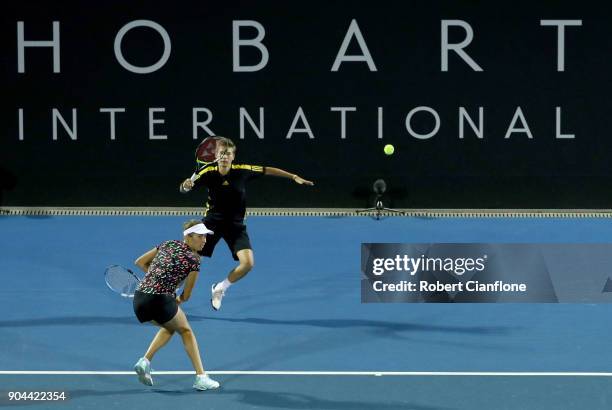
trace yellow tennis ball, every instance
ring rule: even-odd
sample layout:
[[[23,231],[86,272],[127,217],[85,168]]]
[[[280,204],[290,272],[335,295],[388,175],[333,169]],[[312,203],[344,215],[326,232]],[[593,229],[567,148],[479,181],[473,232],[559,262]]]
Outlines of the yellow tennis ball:
[[[384,146],[384,153],[387,155],[392,155],[394,152],[394,146],[390,144],[388,144]]]

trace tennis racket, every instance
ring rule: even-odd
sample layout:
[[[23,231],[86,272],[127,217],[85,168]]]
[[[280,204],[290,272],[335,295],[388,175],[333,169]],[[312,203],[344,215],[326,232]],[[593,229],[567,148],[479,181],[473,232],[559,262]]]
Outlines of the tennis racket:
[[[141,279],[129,269],[119,265],[112,265],[107,267],[105,273],[105,281],[108,287],[115,292],[124,297],[133,298],[135,290]]]
[[[122,266],[118,265],[112,265],[107,267],[105,273],[105,280],[108,287],[115,292],[124,297],[133,299],[136,288],[141,280],[133,271]],[[178,286],[175,292],[176,295],[180,294],[184,285],[185,279]]]
[[[190,178],[193,183],[200,178],[199,172],[205,168],[212,165],[218,161],[216,157],[216,149],[217,137],[207,137],[197,147],[195,152],[196,166],[195,170],[193,174]]]

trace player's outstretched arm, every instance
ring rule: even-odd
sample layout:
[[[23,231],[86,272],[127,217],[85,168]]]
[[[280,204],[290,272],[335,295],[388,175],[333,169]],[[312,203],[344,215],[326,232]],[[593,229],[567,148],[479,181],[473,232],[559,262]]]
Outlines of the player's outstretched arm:
[[[265,175],[269,175],[287,178],[292,180],[296,183],[302,185],[307,185],[311,186],[315,184],[313,182],[302,178],[298,174],[293,174],[281,169],[272,167],[265,167]]]

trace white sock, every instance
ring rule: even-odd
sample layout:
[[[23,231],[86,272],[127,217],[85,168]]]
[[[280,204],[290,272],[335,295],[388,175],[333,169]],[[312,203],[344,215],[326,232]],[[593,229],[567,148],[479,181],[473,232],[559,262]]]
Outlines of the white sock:
[[[232,284],[227,278],[224,281],[219,283],[215,286],[215,290],[217,290],[219,289],[223,291],[227,290]]]

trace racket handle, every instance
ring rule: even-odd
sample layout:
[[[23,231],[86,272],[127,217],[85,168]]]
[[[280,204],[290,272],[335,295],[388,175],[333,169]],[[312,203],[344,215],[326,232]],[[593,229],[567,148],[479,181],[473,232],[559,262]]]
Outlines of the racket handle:
[[[200,177],[197,173],[193,173],[193,174],[190,178],[191,182],[193,182],[197,181]]]

